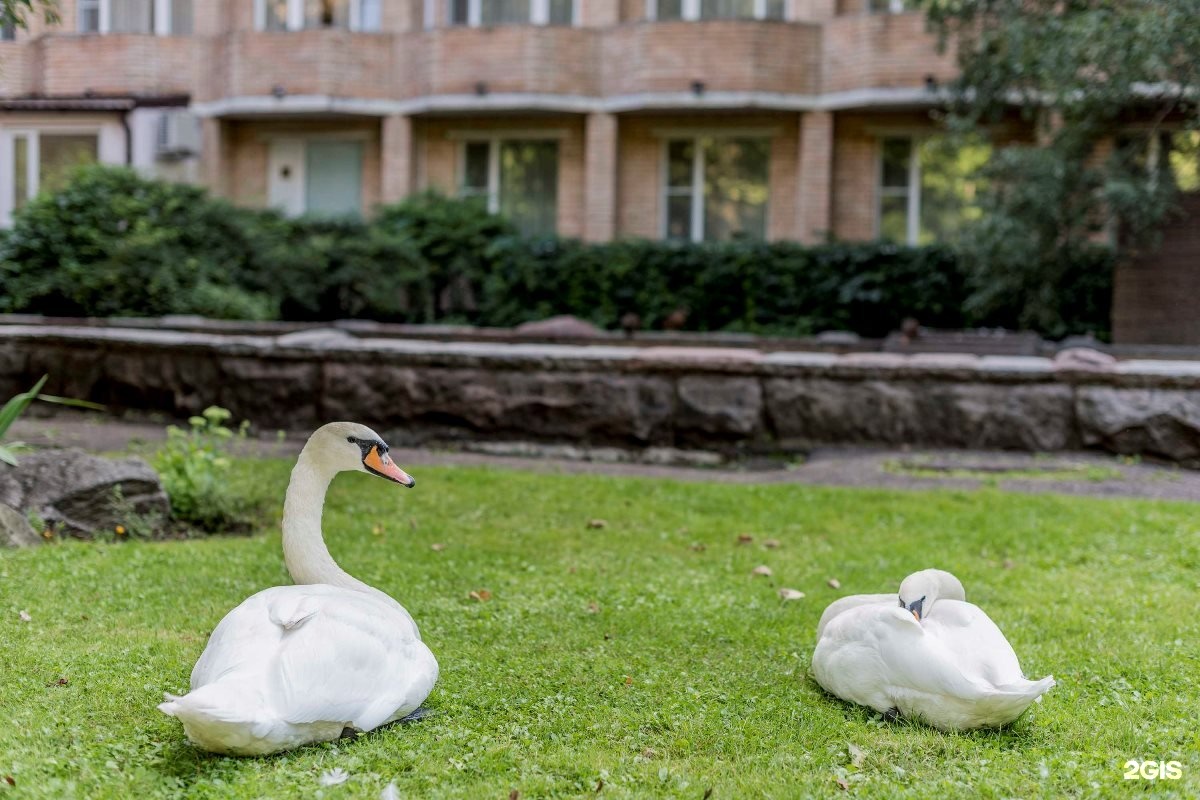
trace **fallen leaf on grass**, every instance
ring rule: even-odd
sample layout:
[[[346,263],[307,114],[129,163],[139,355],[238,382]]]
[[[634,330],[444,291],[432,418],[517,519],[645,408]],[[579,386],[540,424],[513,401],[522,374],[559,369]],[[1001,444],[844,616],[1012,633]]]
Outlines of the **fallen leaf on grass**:
[[[605,785],[603,779],[598,779],[598,782],[595,788],[594,793],[598,793],[602,790]]]
[[[339,785],[346,782],[350,776],[348,772],[340,768],[336,768],[322,773],[319,779],[320,786],[332,786]]]
[[[588,603],[587,612],[591,614],[596,614],[600,612],[600,607],[598,603],[594,601]]]
[[[24,622],[30,622],[32,618],[27,610],[20,610],[18,614],[20,620]]]
[[[763,542],[763,546],[768,549],[777,549],[781,547],[781,542],[776,539],[768,539]]]
[[[709,800],[714,792],[713,787],[707,787],[703,795],[702,800]]]
[[[372,528],[372,534],[376,536],[382,536],[385,532],[384,526],[381,524],[375,524]]]
[[[743,533],[738,535],[736,540],[739,545],[744,544],[748,544],[753,542],[753,536],[747,533]]]
[[[624,675],[624,682],[626,686],[631,686],[633,683],[633,678],[629,675]]]
[[[65,677],[59,677],[58,679],[47,683],[46,686],[50,687],[53,686],[65,686],[69,685],[69,680]]]
[[[640,756],[647,760],[652,760],[656,758],[658,754],[654,749],[647,747],[642,750]]]
[[[849,783],[845,779],[841,778],[837,778],[836,782],[839,787],[844,790],[849,790]]]
[[[1005,558],[1002,565],[1004,569],[1009,570],[1014,568],[1015,564],[1013,560]]]
[[[590,529],[601,529],[607,527],[607,521],[603,519],[590,519],[587,523],[587,527]]]
[[[761,565],[756,567],[752,570],[752,574],[756,576],[769,577],[773,575],[773,571],[767,565]]]
[[[836,589],[841,589],[841,584],[839,580],[835,578],[828,579],[827,585],[831,588]]]
[[[851,762],[854,767],[860,767],[865,759],[865,753],[861,748],[851,742],[847,747]]]
[[[447,546],[443,543],[432,543],[430,546],[433,551],[438,552],[443,551]]]
[[[486,602],[490,600],[493,594],[487,589],[480,589],[478,590],[474,590],[469,593],[469,598],[480,602]]]
[[[520,792],[516,789],[512,789],[509,795],[509,800],[519,800]]]
[[[780,598],[785,601],[797,600],[806,597],[805,593],[801,591],[789,588],[780,588],[778,591]]]
[[[702,543],[695,543],[690,546],[690,550],[697,552],[702,552],[706,550],[706,545]]]
[[[15,786],[15,779],[10,775],[5,775],[4,778],[5,782],[11,786]]]

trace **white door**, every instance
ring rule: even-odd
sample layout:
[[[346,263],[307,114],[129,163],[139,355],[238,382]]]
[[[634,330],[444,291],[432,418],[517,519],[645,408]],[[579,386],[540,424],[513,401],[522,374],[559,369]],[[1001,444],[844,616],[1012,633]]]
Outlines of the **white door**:
[[[305,166],[306,159],[304,141],[300,139],[274,139],[269,144],[268,167],[268,201],[270,206],[279,210],[289,216],[299,216],[305,212],[305,189],[306,185]]]

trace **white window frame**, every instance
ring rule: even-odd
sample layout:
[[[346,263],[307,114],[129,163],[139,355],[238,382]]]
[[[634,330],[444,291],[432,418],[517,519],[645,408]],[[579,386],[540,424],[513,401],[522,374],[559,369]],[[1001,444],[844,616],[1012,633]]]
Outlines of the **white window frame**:
[[[681,19],[685,21],[701,21],[701,0],[682,0]],[[762,21],[768,20],[767,14],[768,0],[754,0],[754,7],[752,19]],[[658,19],[658,0],[646,0],[646,18],[652,22]],[[791,19],[792,15],[792,6],[793,0],[785,0],[783,21]]]
[[[537,129],[533,130],[514,130],[499,132],[475,131],[451,131],[447,137],[459,142],[456,167],[456,195],[462,196],[465,188],[467,149],[468,144],[484,142],[488,143],[488,172],[486,192],[486,204],[488,212],[494,214],[499,213],[500,173],[500,148],[503,143],[509,141],[561,141],[566,135],[565,131],[554,129]],[[561,145],[559,146],[559,167],[561,167]]]
[[[152,29],[145,33],[161,36],[172,36],[172,7],[171,0],[152,0],[153,14]],[[77,6],[77,21],[76,28],[78,32],[92,34],[111,34],[111,0],[93,0],[94,4],[99,10],[98,31],[82,31],[82,24],[84,8],[81,1]]]
[[[906,239],[904,244],[911,246],[918,244],[920,235],[920,213],[921,209],[920,186],[921,175],[919,149],[924,137],[908,134],[897,133],[880,136],[878,140],[875,229],[876,238],[882,235],[882,214],[883,198],[890,196],[901,196],[903,190],[907,201]],[[904,187],[886,187],[883,182],[884,168],[884,153],[883,142],[887,139],[904,139],[910,142],[910,150],[908,170],[908,185]]]
[[[550,25],[550,0],[530,0],[530,19],[528,24],[543,26]],[[466,27],[478,28],[482,26],[482,3],[486,0],[467,0],[467,18]],[[580,15],[580,0],[572,0],[572,18],[569,26],[574,27],[579,25]],[[446,26],[462,25],[462,23],[453,23],[453,0],[444,0],[446,12]],[[428,13],[431,4],[427,3],[426,8]]]
[[[97,163],[104,163],[104,137],[102,128],[95,125],[49,125],[42,127],[16,127],[3,130],[3,137],[0,143],[0,161],[4,165],[0,173],[8,176],[8,182],[0,187],[0,208],[3,212],[2,223],[5,228],[11,226],[14,210],[13,195],[15,187],[15,176],[10,169],[15,157],[15,139],[26,138],[26,202],[33,199],[40,190],[40,139],[42,135],[94,135],[97,141]]]
[[[672,188],[669,183],[670,167],[670,143],[691,140],[693,147],[693,157],[691,183],[686,194],[692,198],[690,213],[690,241],[694,243],[704,243],[705,198],[704,193],[704,153],[701,144],[704,139],[771,139],[776,135],[776,131],[759,129],[743,130],[732,129],[697,132],[673,132],[669,130],[654,131],[664,139],[661,144],[660,195],[662,200],[660,218],[660,238],[666,241],[669,237],[669,199],[672,195]],[[768,161],[767,180],[769,209],[770,162]],[[674,187],[676,196],[683,195],[682,187]]]
[[[305,15],[304,0],[287,0],[285,27],[288,32],[305,30]],[[382,21],[383,11],[381,7],[381,24],[379,29],[362,30],[362,0],[350,0],[349,13],[349,30],[355,32],[378,32],[382,30]],[[255,13],[254,23],[256,31],[266,31],[266,0],[255,0],[254,14]]]

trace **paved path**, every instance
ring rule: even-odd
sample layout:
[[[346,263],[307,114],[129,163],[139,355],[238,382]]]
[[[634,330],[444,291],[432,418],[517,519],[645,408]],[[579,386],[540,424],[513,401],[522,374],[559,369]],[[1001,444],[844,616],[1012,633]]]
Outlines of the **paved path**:
[[[805,461],[770,469],[735,466],[704,468],[553,457],[536,457],[489,454],[458,450],[393,448],[395,460],[416,472],[421,465],[482,465],[500,468],[573,474],[597,474],[664,478],[691,481],[755,484],[788,483],[897,489],[973,489],[992,486],[1009,491],[1107,497],[1131,497],[1200,502],[1200,472],[1168,466],[1124,461],[1110,455],[1091,453],[1040,455],[1006,452],[832,448],[813,451]],[[8,437],[35,445],[76,446],[90,451],[148,450],[165,438],[166,419],[118,419],[101,415],[60,412],[50,417],[24,417],[13,426]],[[303,444],[304,434],[293,434],[280,441],[275,435],[249,441],[249,452],[263,455],[293,456]]]

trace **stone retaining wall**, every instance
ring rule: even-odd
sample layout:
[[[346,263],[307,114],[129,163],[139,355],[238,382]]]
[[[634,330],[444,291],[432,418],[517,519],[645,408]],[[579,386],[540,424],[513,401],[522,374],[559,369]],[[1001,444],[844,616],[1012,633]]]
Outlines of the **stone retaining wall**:
[[[36,325],[0,325],[0,398],[22,390],[44,373],[52,375],[47,391],[128,408],[188,415],[216,403],[263,427],[302,430],[332,419],[356,419],[386,431],[398,444],[450,439],[528,439],[594,445],[694,447],[743,452],[797,451],[821,444],[915,445],[1048,451],[1092,447],[1200,465],[1200,362],[1135,360],[1090,366],[1084,361],[1034,357],[869,353],[760,352],[754,349],[503,344],[354,337],[343,330],[319,329],[274,336]]]

